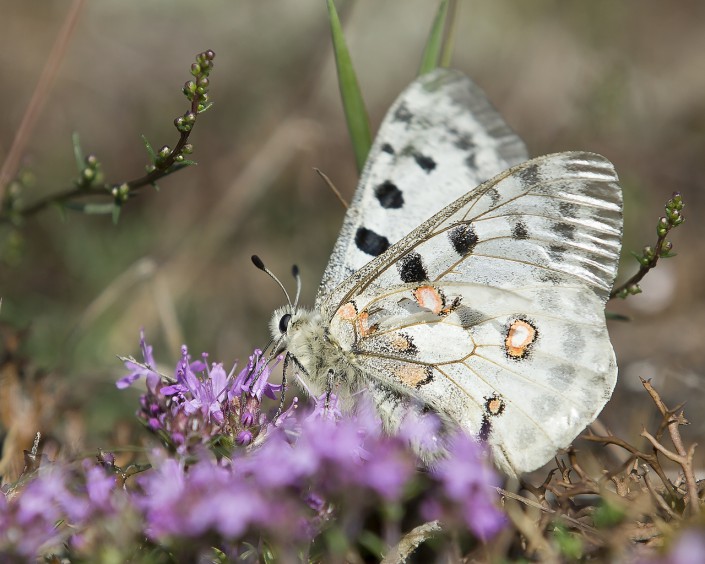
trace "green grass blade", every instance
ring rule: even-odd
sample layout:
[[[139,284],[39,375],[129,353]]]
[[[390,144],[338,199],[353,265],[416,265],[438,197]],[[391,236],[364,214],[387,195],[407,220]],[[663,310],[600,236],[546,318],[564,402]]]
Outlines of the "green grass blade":
[[[345,41],[341,24],[333,0],[327,0],[334,51],[342,102],[358,170],[361,171],[366,160],[371,144],[371,137],[368,117],[349,53]]]
[[[460,8],[460,4],[458,0],[450,0],[450,4],[448,20],[448,32],[447,32],[440,61],[440,66],[446,68],[450,67],[457,32],[458,14]]]
[[[427,74],[438,66],[443,40],[445,25],[448,9],[448,0],[442,0],[438,9],[423,53],[421,65],[419,71],[419,75]]]

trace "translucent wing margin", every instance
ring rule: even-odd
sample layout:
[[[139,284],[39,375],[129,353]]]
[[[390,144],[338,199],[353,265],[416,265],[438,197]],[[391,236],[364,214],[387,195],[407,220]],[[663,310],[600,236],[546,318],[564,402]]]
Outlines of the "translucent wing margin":
[[[424,221],[473,188],[511,166],[529,159],[521,138],[514,134],[490,104],[481,89],[460,72],[447,69],[438,69],[417,79],[399,97],[390,109],[380,127],[321,283],[316,302],[317,306],[342,281],[399,240]]]
[[[321,305],[334,339],[357,354],[360,367],[379,388],[413,397],[491,443],[498,463],[509,473],[527,472],[545,463],[558,449],[566,446],[599,412],[611,394],[618,371],[604,320],[604,307],[614,280],[621,246],[622,218],[621,192],[612,164],[601,156],[588,153],[563,153],[534,159],[505,172],[453,203],[349,278]]]

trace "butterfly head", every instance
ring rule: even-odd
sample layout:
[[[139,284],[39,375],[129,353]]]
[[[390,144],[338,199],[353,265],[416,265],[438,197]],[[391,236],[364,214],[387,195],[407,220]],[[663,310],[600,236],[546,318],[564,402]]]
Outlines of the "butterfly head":
[[[286,349],[289,341],[289,329],[293,329],[294,325],[293,321],[297,321],[298,315],[293,309],[291,305],[287,305],[275,310],[270,321],[269,327],[276,351],[278,353]]]
[[[292,274],[296,281],[296,294],[293,304],[288,293],[280,280],[267,268],[258,256],[252,255],[252,261],[256,267],[270,276],[279,286],[283,292],[288,304],[280,308],[275,311],[270,322],[270,330],[274,346],[274,353],[278,354],[288,348],[291,332],[301,317],[307,317],[305,312],[297,307],[301,288],[301,280],[298,267],[295,264],[292,268]]]

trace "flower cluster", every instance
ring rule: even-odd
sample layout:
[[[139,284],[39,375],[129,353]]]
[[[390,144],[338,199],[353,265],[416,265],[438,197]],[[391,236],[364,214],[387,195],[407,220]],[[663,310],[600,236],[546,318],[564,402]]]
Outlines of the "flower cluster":
[[[116,476],[98,465],[84,461],[80,472],[58,464],[44,465],[23,488],[9,488],[0,495],[0,555],[20,559],[31,559],[40,554],[48,554],[60,552],[64,543],[68,543],[74,551],[80,552],[87,547],[93,548],[103,534],[102,528],[107,524],[124,519],[124,533],[130,530],[130,503],[125,491],[117,487]],[[129,536],[133,537],[137,529],[130,531]]]
[[[240,445],[246,445],[252,442],[267,421],[266,415],[261,412],[260,406],[264,396],[274,399],[281,386],[269,383],[272,366],[268,365],[259,350],[255,350],[245,367],[235,376],[236,365],[227,374],[222,364],[208,364],[207,355],[203,355],[201,360],[192,361],[186,346],[182,346],[182,355],[177,364],[173,380],[169,381],[157,372],[151,346],[147,345],[143,333],[140,342],[144,363],[130,359],[124,361],[129,373],[117,382],[117,388],[125,389],[141,377],[145,378],[147,391],[140,399],[140,409],[137,415],[149,430],[159,435],[165,445],[184,454],[203,444],[221,444],[228,447],[234,442]]]
[[[436,418],[412,413],[398,436],[382,433],[379,417],[363,395],[354,414],[342,416],[335,393],[315,399],[309,409],[295,401],[275,422],[261,409],[264,397],[276,399],[279,387],[269,382],[270,370],[257,350],[243,371],[226,373],[221,364],[208,365],[206,356],[193,362],[184,346],[173,379],[158,374],[151,349],[142,335],[141,344],[144,362],[127,361],[128,374],[117,383],[123,389],[143,376],[147,382],[137,415],[166,445],[152,450],[149,468],[129,479],[131,473],[117,467],[110,455],[101,455],[97,463],[84,463],[81,471],[50,463],[0,498],[0,552],[24,558],[51,554],[63,557],[96,557],[97,551],[110,551],[112,559],[137,559],[142,549],[189,561],[213,557],[214,550],[229,558],[259,559],[264,554],[308,554],[310,559],[326,559],[324,551],[344,539],[341,551],[355,546],[364,531],[368,539],[377,536],[380,548],[396,545],[410,522],[438,519],[476,539],[488,539],[504,525],[504,515],[495,505],[497,476],[487,465],[479,443],[457,434],[448,443],[448,453],[431,471],[417,471],[418,460],[410,443],[427,451],[438,447]],[[247,449],[236,447],[255,440]]]

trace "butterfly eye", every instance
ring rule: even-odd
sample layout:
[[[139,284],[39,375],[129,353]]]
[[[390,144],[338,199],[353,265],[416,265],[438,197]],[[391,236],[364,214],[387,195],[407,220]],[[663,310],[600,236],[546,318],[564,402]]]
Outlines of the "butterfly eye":
[[[289,323],[291,319],[291,314],[287,313],[281,317],[279,324],[279,329],[281,333],[286,333]]]

